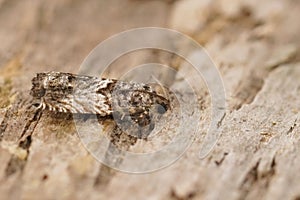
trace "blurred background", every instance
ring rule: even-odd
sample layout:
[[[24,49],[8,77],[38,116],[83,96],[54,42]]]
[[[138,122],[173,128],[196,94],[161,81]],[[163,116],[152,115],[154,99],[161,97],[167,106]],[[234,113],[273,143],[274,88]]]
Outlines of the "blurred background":
[[[282,133],[276,125],[276,119],[292,119],[284,122],[288,129],[294,122],[293,113],[298,113],[299,102],[296,97],[299,93],[299,66],[292,71],[274,72],[283,65],[299,62],[300,28],[300,1],[296,0],[134,0],[55,0],[48,1],[36,0],[0,0],[0,139],[1,143],[0,160],[0,199],[80,199],[84,198],[99,199],[134,199],[158,199],[275,199],[283,196],[295,200],[300,198],[299,188],[299,178],[294,177],[299,171],[299,159],[288,168],[283,167],[274,172],[274,150],[282,152],[282,159],[277,157],[276,166],[283,166],[287,163],[292,163],[292,157],[286,161],[283,157],[290,154],[281,149],[280,145],[268,143],[269,139]],[[32,77],[38,72],[51,71],[59,71],[76,73],[84,59],[92,49],[102,41],[115,34],[129,29],[148,26],[170,28],[181,32],[191,37],[205,48],[220,71],[226,88],[228,108],[227,120],[244,122],[249,118],[254,120],[249,130],[253,135],[241,131],[239,126],[228,126],[215,151],[207,158],[201,161],[197,160],[198,142],[194,144],[186,155],[172,166],[159,172],[141,176],[124,174],[115,172],[100,173],[101,165],[90,156],[81,145],[73,126],[69,125],[59,128],[55,119],[43,119],[49,126],[39,125],[31,144],[24,153],[17,147],[19,132],[24,126],[24,120],[18,110],[29,97]],[[180,70],[181,61],[174,57],[151,52],[151,60],[160,61]],[[202,96],[202,108],[207,110],[210,102],[208,93],[204,92]],[[253,114],[248,114],[255,109],[251,105],[257,106],[272,105]],[[291,137],[296,140],[290,143],[297,147],[292,154],[296,158],[299,145],[297,137]],[[261,117],[261,114],[269,115],[269,109],[273,109],[275,113],[272,119]],[[143,54],[143,59],[149,62],[148,54]],[[257,124],[264,124],[264,129],[257,128]],[[270,145],[267,151],[263,145]],[[277,91],[284,96],[279,98]],[[232,138],[234,134],[240,138]]]
[[[170,28],[181,32],[190,36],[206,48],[209,54],[219,67],[224,76],[237,76],[232,83],[237,87],[241,77],[245,77],[250,71],[256,73],[254,78],[260,82],[260,75],[265,73],[264,61],[276,62],[274,57],[299,57],[295,49],[300,43],[298,38],[299,28],[297,21],[299,13],[299,2],[294,0],[281,1],[267,0],[262,2],[257,0],[250,1],[230,0],[147,0],[114,0],[108,1],[90,0],[86,1],[74,0],[60,0],[48,1],[30,0],[26,1],[8,0],[0,0],[0,7],[0,67],[2,76],[10,76],[14,74],[19,79],[32,77],[38,71],[55,71],[78,72],[80,65],[91,50],[102,41],[115,34],[133,28],[152,26]],[[231,94],[231,85],[226,85],[227,89]],[[23,79],[20,86],[24,87]],[[234,71],[230,71],[234,66]]]

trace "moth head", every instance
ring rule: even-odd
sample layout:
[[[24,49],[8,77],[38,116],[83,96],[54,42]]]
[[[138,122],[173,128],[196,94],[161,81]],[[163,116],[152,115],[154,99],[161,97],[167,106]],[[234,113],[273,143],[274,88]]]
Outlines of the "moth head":
[[[160,94],[155,91],[150,91],[152,92],[146,91],[135,90],[130,92],[128,96],[129,96],[130,99],[128,103],[129,103],[129,107],[134,108],[130,113],[132,114],[137,113],[137,114],[143,111],[147,113],[150,111],[156,113],[160,114],[164,114],[168,110],[170,109],[170,102],[168,98]]]

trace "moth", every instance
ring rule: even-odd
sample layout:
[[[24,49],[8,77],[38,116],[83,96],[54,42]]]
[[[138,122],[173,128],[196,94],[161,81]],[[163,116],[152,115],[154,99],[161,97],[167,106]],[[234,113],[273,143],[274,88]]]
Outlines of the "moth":
[[[148,129],[152,130],[156,119],[159,116],[170,110],[170,102],[166,96],[158,93],[153,86],[147,84],[132,82],[127,82],[114,79],[100,78],[90,76],[78,75],[60,72],[50,72],[46,73],[38,73],[32,80],[32,85],[31,94],[38,104],[38,108],[44,110],[49,110],[54,112],[58,112],[80,114],[95,114],[100,117],[105,118],[112,118],[118,123],[122,124],[133,132],[139,139],[144,137],[149,133],[143,134],[144,127],[148,127]]]

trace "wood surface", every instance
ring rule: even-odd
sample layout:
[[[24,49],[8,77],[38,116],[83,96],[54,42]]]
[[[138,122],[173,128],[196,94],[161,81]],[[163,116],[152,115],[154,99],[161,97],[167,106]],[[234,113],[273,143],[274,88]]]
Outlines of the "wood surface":
[[[185,0],[170,1],[158,0],[85,0],[55,0],[51,1],[33,0],[0,0],[0,170],[0,199],[167,199],[176,200],[199,199],[280,199],[300,200],[300,194],[300,70],[299,35],[300,1],[294,0],[277,1],[273,0],[260,1],[218,0],[213,1]],[[83,60],[98,43],[117,33],[133,28],[148,26],[172,28],[191,37],[205,48],[218,68],[222,76],[226,91],[226,115],[221,124],[222,133],[213,151],[203,159],[199,159],[198,155],[203,137],[206,133],[205,129],[200,129],[192,145],[178,161],[168,167],[151,173],[141,174],[129,174],[116,171],[104,166],[92,157],[83,146],[76,132],[75,125],[68,115],[57,115],[45,112],[37,123],[28,123],[35,117],[29,107],[31,80],[38,72],[50,71],[77,72]],[[142,55],[144,59],[162,61],[180,70],[181,63],[170,56],[163,54],[151,54],[153,59],[148,59],[147,52]],[[209,93],[201,92],[203,119],[203,127],[207,125],[210,114],[210,100]],[[24,137],[20,137],[25,127],[26,131]],[[174,78],[174,84],[179,84]]]

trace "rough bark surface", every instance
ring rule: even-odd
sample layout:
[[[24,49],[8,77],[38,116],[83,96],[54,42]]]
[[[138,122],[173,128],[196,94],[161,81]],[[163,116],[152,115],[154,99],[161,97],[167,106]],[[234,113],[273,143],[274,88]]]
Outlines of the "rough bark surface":
[[[0,177],[0,199],[170,199],[174,200],[193,199],[285,199],[296,200],[300,199],[300,89],[299,34],[300,2],[296,0],[277,1],[273,0],[261,1],[217,0],[213,1],[185,0],[170,1],[114,0],[107,1],[91,0],[84,1],[72,0],[43,1],[39,0],[0,0]],[[37,72],[50,71],[77,72],[81,63],[88,53],[100,42],[112,35],[131,28],[155,26],[175,29],[188,35],[204,46],[216,64],[222,76],[226,90],[227,111],[221,125],[222,134],[212,152],[205,159],[199,159],[198,155],[205,130],[199,130],[199,134],[190,148],[178,161],[168,167],[152,173],[139,175],[122,173],[103,166],[88,153],[81,143],[70,115],[56,115],[46,112],[39,116],[31,113],[29,92],[31,85],[31,79]],[[144,62],[162,61],[180,70],[180,61],[167,54],[141,52]],[[201,92],[201,108],[204,114],[203,119],[208,119],[210,112],[209,92]],[[133,64],[140,63],[128,56],[127,60]],[[25,128],[25,135],[21,135]]]

